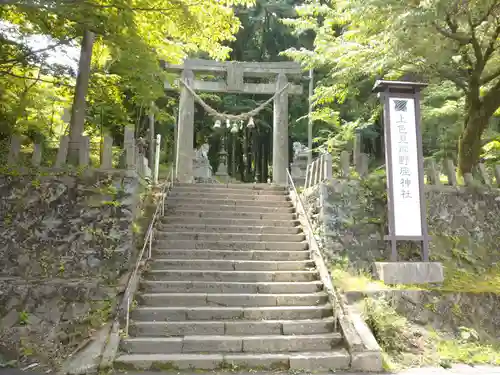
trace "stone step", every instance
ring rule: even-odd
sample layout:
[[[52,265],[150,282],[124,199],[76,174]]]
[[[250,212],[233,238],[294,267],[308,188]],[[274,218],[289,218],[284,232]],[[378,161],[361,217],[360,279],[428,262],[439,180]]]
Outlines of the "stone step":
[[[241,336],[195,336],[173,337],[130,337],[122,340],[120,346],[122,350],[128,353],[141,354],[162,354],[185,353],[235,353],[239,352],[256,353],[296,352],[313,351],[329,351],[341,342],[342,338],[341,334],[337,333],[325,333],[323,334],[300,335],[288,336],[283,335]]]
[[[206,190],[221,190],[225,191],[230,190],[235,190],[240,192],[244,191],[245,193],[249,191],[266,193],[275,192],[284,193],[286,190],[284,186],[279,186],[263,183],[252,184],[248,183],[244,183],[238,184],[239,183],[219,184],[197,184],[183,183],[179,183],[174,185],[173,190],[185,189]]]
[[[306,178],[304,177],[296,177],[293,179],[295,187],[298,189],[298,188],[302,188],[304,187]]]
[[[199,215],[191,217],[187,216],[169,216],[160,217],[159,225],[161,229],[163,226],[174,225],[182,225],[207,226],[207,221],[212,225],[225,227],[232,226],[245,227],[243,226],[252,227],[256,227],[288,228],[298,229],[300,222],[297,220],[292,219],[292,215],[289,215],[288,219],[278,220],[269,219],[253,218],[248,218],[242,217],[238,218],[214,217],[199,216]]]
[[[218,232],[227,233],[238,233],[261,234],[299,234],[303,230],[299,227],[272,226],[252,225],[243,225],[239,226],[235,225],[213,225],[204,223],[192,224],[177,223],[173,224],[176,221],[172,220],[172,224],[159,224],[157,227],[158,231],[171,233],[184,232],[184,233],[191,232],[220,233]]]
[[[332,305],[328,304],[317,306],[284,306],[262,307],[213,307],[209,306],[197,307],[138,307],[132,310],[131,315],[132,319],[138,321],[196,321],[201,320],[205,321],[218,320],[293,320],[316,319],[331,318],[333,315]]]
[[[177,281],[213,281],[236,282],[301,282],[314,281],[318,279],[317,271],[313,270],[297,271],[224,271],[188,270],[150,270],[145,273],[145,279],[150,280]]]
[[[161,259],[155,258],[150,264],[152,270],[182,270],[229,271],[233,270],[238,271],[292,271],[299,270],[314,269],[314,264],[312,260],[292,261],[264,261],[258,260],[254,261],[244,260],[224,260],[202,259]]]
[[[248,199],[233,199],[218,197],[220,198],[205,198],[190,196],[182,196],[169,196],[166,204],[171,207],[184,206],[188,206],[194,203],[197,205],[208,205],[246,207],[267,207],[288,208],[293,207],[292,203],[283,197],[281,200],[267,200],[267,201]]]
[[[173,198],[198,199],[217,199],[240,200],[270,201],[275,201],[284,202],[290,199],[287,195],[283,193],[275,194],[255,194],[252,192],[248,193],[248,191],[237,191],[237,193],[229,193],[225,190],[217,191],[208,191],[202,192],[191,190],[182,190],[174,189],[169,195],[169,199]]]
[[[218,233],[200,232],[196,233],[192,232],[168,232],[156,230],[154,236],[156,240],[160,241],[165,239],[174,241],[183,240],[215,241],[258,241],[281,242],[300,242],[305,240],[305,236],[303,233],[297,234],[272,234],[238,233],[222,232]]]
[[[114,368],[118,370],[159,371],[171,370],[172,371],[187,370],[191,372],[195,369],[200,370],[219,370],[223,368],[238,368],[267,370],[275,370],[318,371],[330,372],[336,370],[347,370],[350,365],[350,355],[344,348],[336,348],[325,352],[267,353],[246,353],[224,354],[140,354],[121,355],[115,360]]]
[[[174,322],[132,322],[129,331],[131,336],[163,337],[196,335],[200,336],[221,335],[263,335],[267,334],[274,335],[290,335],[313,334],[320,334],[333,332],[334,328],[334,323],[333,318],[324,318],[326,319],[302,320],[277,320],[249,321],[196,321]]]
[[[258,206],[232,205],[223,205],[207,203],[197,203],[197,201],[189,201],[189,203],[178,205],[167,200],[165,213],[167,214],[193,210],[202,211],[210,211],[229,212],[233,211],[247,213],[290,213],[294,213],[295,209],[290,206],[281,206],[277,207],[265,206],[262,207]]]
[[[320,280],[305,282],[223,282],[213,281],[141,281],[141,290],[151,293],[219,293],[234,294],[257,293],[315,293],[323,290],[323,285]]]
[[[205,259],[222,260],[226,259],[231,260],[255,260],[274,261],[297,260],[310,260],[310,251],[282,251],[260,250],[250,251],[212,250],[178,249],[176,250],[154,250],[153,255],[156,258],[179,259]]]
[[[324,292],[301,294],[234,294],[212,293],[143,293],[135,296],[141,306],[213,306],[240,306],[244,307],[273,306],[301,306],[322,305],[328,303],[328,295]]]
[[[170,239],[166,240],[159,240],[155,241],[155,249],[206,249],[229,250],[238,250],[242,251],[247,250],[275,250],[294,251],[307,250],[308,246],[307,242],[274,242],[266,241],[268,242],[254,241],[219,241],[175,240]]]
[[[270,221],[280,221],[287,220],[295,222],[297,221],[296,214],[292,213],[272,213],[250,212],[245,212],[240,210],[236,211],[222,211],[218,210],[212,211],[204,209],[203,210],[199,208],[185,209],[175,209],[175,211],[168,212],[168,210],[164,210],[167,216],[165,220],[168,222],[168,216],[177,217],[200,218],[204,219],[206,224],[208,218],[210,223],[214,219],[223,219],[227,220],[246,219]]]
[[[282,198],[284,197],[288,197],[289,195],[288,191],[284,190],[263,190],[243,189],[221,188],[199,187],[176,187],[171,190],[171,194],[180,194],[178,195],[186,194],[204,194],[217,195],[221,197],[232,196],[238,196],[243,195],[256,197],[263,196],[273,196]]]

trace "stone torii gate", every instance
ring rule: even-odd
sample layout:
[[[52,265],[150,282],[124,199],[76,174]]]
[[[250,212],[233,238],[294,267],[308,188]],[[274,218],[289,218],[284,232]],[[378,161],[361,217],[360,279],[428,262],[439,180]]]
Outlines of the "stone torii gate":
[[[165,70],[175,72],[181,72],[181,80],[186,84],[180,84],[176,81],[175,87],[166,82],[164,88],[168,90],[177,89],[180,85],[180,97],[176,145],[176,177],[179,182],[193,182],[193,163],[194,111],[194,104],[195,98],[189,88],[194,91],[274,95],[273,138],[273,159],[272,163],[274,183],[283,185],[287,182],[286,169],[288,165],[288,94],[302,94],[302,86],[289,83],[289,77],[301,77],[302,70],[299,64],[291,62],[219,62],[210,60],[194,59],[186,59],[182,65],[175,65],[165,64]],[[200,79],[196,79],[195,74],[202,75],[211,75],[226,79],[215,81],[204,81]],[[245,82],[245,77],[251,77],[254,81],[259,78],[269,81],[275,77],[275,83],[255,83]]]

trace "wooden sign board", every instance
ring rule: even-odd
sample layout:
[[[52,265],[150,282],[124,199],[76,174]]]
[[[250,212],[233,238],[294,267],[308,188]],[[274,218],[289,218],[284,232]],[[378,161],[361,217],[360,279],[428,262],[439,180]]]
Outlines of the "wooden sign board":
[[[426,84],[413,82],[391,81],[377,81],[373,90],[379,93],[384,107],[384,124],[389,213],[389,234],[386,238],[391,241],[391,260],[395,262],[398,258],[396,245],[398,240],[422,241],[422,257],[424,261],[428,261],[428,245],[429,241],[426,217],[426,208],[424,192],[424,173],[422,143],[420,127],[420,91]]]

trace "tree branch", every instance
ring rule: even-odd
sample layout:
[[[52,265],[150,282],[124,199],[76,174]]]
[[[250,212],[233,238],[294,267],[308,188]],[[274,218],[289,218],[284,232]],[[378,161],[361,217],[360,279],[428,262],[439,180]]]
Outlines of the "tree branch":
[[[449,70],[445,70],[435,67],[436,70],[439,75],[444,78],[452,82],[458,87],[463,90],[466,91],[468,87],[467,82],[457,75],[452,74]]]
[[[445,21],[452,33],[456,33],[458,29],[458,25],[455,23],[453,21],[451,17],[450,13],[446,12],[446,14]]]
[[[494,80],[495,78],[500,77],[500,69],[498,69],[498,70],[485,77],[482,79],[481,80],[481,85],[487,84],[488,83]]]
[[[492,115],[500,106],[500,80],[498,80],[495,84],[488,92],[483,98],[483,107],[486,114]]]
[[[40,82],[42,78],[41,79],[42,67],[39,68],[38,73],[36,79],[34,79],[34,83],[33,81],[30,85],[26,85],[25,83],[25,91],[28,92],[32,88],[39,82]]]
[[[472,25],[474,29],[475,28],[479,26],[488,19],[488,17],[492,14],[496,7],[497,7],[500,5],[498,2],[494,2],[483,16],[478,21],[474,22],[471,23],[471,27]]]
[[[475,29],[473,25],[472,18],[471,14],[469,13],[467,19],[468,17],[468,21],[470,28],[471,35],[470,39],[470,42],[473,48],[475,57],[476,57],[476,71],[482,72],[484,68],[485,62],[480,44],[476,36]]]
[[[59,42],[55,44],[39,50],[30,50],[30,51],[23,54],[17,58],[7,60],[3,61],[0,61],[0,64],[6,64],[11,63],[17,61],[19,61],[20,58],[24,57],[24,58],[31,55],[35,55],[39,53],[47,52],[48,51],[56,48],[62,45],[65,45],[77,38],[69,38],[71,39],[66,39]]]
[[[72,85],[61,82],[53,81],[40,78],[37,78],[19,75],[6,71],[0,71],[0,75],[6,75],[11,76],[17,78],[29,80],[33,80],[46,83],[68,87],[73,88],[75,87]]]
[[[19,3],[24,3],[24,5],[31,5],[28,3],[30,3],[35,6],[40,7],[42,6],[34,1],[24,1],[24,2],[17,0],[0,0],[0,5],[23,5]],[[73,4],[79,2],[79,0],[55,0],[52,2],[56,4],[54,5],[63,4],[68,4],[66,3]]]
[[[500,34],[500,24],[498,24],[491,38],[487,48],[485,52],[484,58],[485,62],[486,63],[491,56],[495,50],[495,44]]]
[[[113,4],[104,5],[92,3],[88,1],[74,0],[54,0],[52,5],[55,7],[59,6],[76,5],[85,5],[96,8],[103,9],[107,9],[109,8],[121,10],[127,10],[141,12],[160,12],[171,11],[180,8],[188,8],[194,6],[201,5],[205,4],[201,1],[188,4],[185,4],[180,1],[176,1],[178,6],[164,8],[160,7],[140,7],[124,6]],[[23,7],[40,8],[44,8],[44,6],[34,1],[5,0],[0,0],[0,5],[13,5]]]
[[[434,26],[439,33],[444,36],[458,42],[462,45],[466,45],[470,43],[471,42],[471,38],[461,33],[458,33],[458,31],[452,31],[454,30],[449,31],[442,27],[436,22],[433,22]]]
[[[105,5],[93,4],[86,2],[85,4],[102,9],[111,8],[122,10],[128,10],[138,12],[160,12],[171,11],[180,8],[187,8],[198,5],[203,5],[203,2],[197,2],[188,4],[184,4],[178,1],[178,6],[174,7],[165,8],[147,7],[128,7],[115,5],[111,4],[109,5]]]

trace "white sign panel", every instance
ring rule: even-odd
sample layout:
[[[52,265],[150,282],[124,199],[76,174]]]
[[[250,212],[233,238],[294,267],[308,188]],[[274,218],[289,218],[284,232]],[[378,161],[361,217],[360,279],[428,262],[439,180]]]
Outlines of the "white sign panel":
[[[389,97],[389,112],[391,140],[391,144],[392,184],[395,232],[394,236],[422,236],[421,210],[419,182],[419,172],[416,128],[415,107],[415,100],[411,98],[405,98]]]

